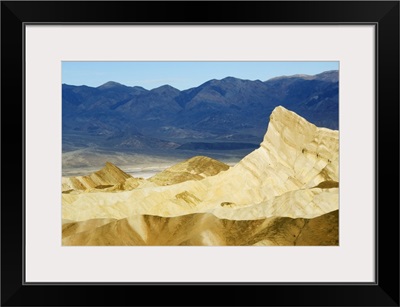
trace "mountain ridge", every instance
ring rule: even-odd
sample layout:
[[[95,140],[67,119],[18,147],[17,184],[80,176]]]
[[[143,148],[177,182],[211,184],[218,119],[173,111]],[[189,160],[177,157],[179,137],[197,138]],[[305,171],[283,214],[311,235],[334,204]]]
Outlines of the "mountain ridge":
[[[63,219],[80,220],[96,218],[122,218],[135,214],[171,216],[216,210],[221,214],[225,214],[223,208],[230,207],[240,210],[255,205],[258,210],[246,211],[242,218],[264,218],[276,215],[295,218],[300,217],[311,218],[338,208],[338,187],[327,188],[318,187],[321,182],[338,182],[339,135],[338,131],[317,127],[295,113],[282,107],[277,107],[271,114],[267,132],[259,147],[245,157],[238,163],[227,170],[197,181],[186,181],[172,185],[137,189],[117,195],[100,194],[90,195],[84,193],[79,195],[63,194],[63,203],[69,205],[63,207]],[[102,195],[102,207],[96,207],[96,197]]]
[[[318,127],[292,111],[278,105],[270,114],[267,130],[258,148],[253,151],[232,167],[205,156],[196,156],[176,164],[149,179],[131,178],[114,164],[107,162],[102,169],[86,177],[88,183],[116,184],[112,186],[97,186],[70,192],[62,193],[62,245],[93,246],[151,245],[158,246],[196,245],[239,246],[264,246],[275,245],[296,246],[339,245],[339,134],[337,130]]]
[[[177,142],[181,145],[194,140],[225,140],[228,136],[238,142],[251,139],[258,144],[265,132],[265,119],[276,106],[281,105],[290,109],[318,126],[338,130],[338,71],[329,71],[317,75],[305,77],[299,76],[290,76],[274,78],[266,81],[240,79],[230,76],[220,80],[214,79],[192,88],[180,91],[169,85],[165,85],[149,90],[136,86],[127,86],[111,81],[96,88],[85,86],[62,85],[62,112],[63,141],[66,145],[62,150],[68,150],[69,146],[81,147],[90,142],[102,148],[110,148],[118,146],[131,137],[141,136],[166,141]],[[157,149],[162,142],[152,142],[151,148]],[[135,150],[135,142],[127,147]],[[167,132],[163,127],[170,127]]]

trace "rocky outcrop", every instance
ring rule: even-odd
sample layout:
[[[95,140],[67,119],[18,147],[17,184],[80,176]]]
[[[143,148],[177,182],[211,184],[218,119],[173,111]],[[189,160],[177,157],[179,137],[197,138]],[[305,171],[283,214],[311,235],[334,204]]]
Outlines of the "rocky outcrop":
[[[210,179],[210,184],[216,188],[210,189],[205,201],[210,202],[215,196],[217,190],[219,197],[227,201],[239,204],[260,203],[290,191],[311,188],[324,181],[338,181],[338,169],[339,137],[337,131],[317,127],[296,114],[281,107],[277,107],[271,114],[268,129],[261,146],[247,156],[230,170],[218,176]]]
[[[69,193],[76,190],[81,191],[95,189],[108,191],[113,190],[130,189],[139,186],[140,180],[132,177],[124,172],[119,168],[110,162],[106,162],[105,166],[100,170],[86,176],[66,177],[62,177],[62,193]]]
[[[191,180],[200,180],[210,176],[213,176],[221,172],[229,169],[229,166],[224,163],[208,157],[202,156],[196,156],[175,165],[163,171],[148,179],[150,181],[162,186],[175,184]]]
[[[207,245],[230,246],[253,245],[338,245],[338,212],[337,210],[313,219],[298,218],[298,219],[275,217],[267,219],[239,221],[234,220],[220,219],[209,213],[200,213],[168,218],[164,217],[144,215],[131,217],[107,223],[101,226],[95,224],[92,229],[87,229],[88,222],[71,223],[64,226],[63,237],[63,245],[76,245],[80,246],[89,245],[112,245],[116,246],[131,245],[151,245],[155,246],[170,245],[185,245],[198,246]],[[75,228],[75,232],[70,231]]]
[[[108,224],[114,228],[109,229],[104,225],[95,229],[96,235],[83,232],[79,234],[79,239],[65,238],[65,244],[118,244],[126,243],[123,234],[114,242],[105,243],[98,232],[120,230],[129,224],[136,232],[130,236],[130,244],[151,244],[155,242],[143,239],[144,232],[135,230],[162,218],[167,226],[170,220],[182,225],[182,231],[189,226],[191,235],[176,241],[158,241],[154,244],[212,244],[230,245],[228,237],[236,234],[228,235],[224,227],[209,231],[214,235],[205,241],[196,237],[195,232],[203,233],[201,229],[208,226],[202,222],[211,220],[218,225],[246,225],[253,229],[258,222],[263,221],[262,231],[272,231],[268,225],[272,219],[280,218],[286,221],[312,220],[337,210],[339,205],[339,176],[338,172],[339,140],[338,131],[317,127],[296,114],[282,107],[277,107],[271,114],[267,132],[260,147],[248,155],[233,167],[229,168],[224,164],[206,157],[195,157],[174,166],[146,181],[132,188],[136,183],[134,178],[126,178],[121,174],[121,170],[110,167],[111,172],[101,172],[105,182],[120,181],[114,186],[123,191],[116,193],[102,189],[90,190],[92,193],[63,193],[62,219],[78,222],[102,219],[114,219],[119,220]],[[275,242],[267,236],[252,241],[248,238],[241,241],[236,240],[231,244],[286,245],[294,245],[294,240]],[[308,235],[295,244],[315,244],[322,242],[318,236],[314,238],[312,234],[320,223],[314,222],[303,229]],[[126,184],[132,181],[130,188],[124,188]],[[191,216],[189,225],[183,222]],[[222,238],[215,239],[221,231]],[[157,234],[158,226],[153,229]],[[191,223],[199,223],[195,227]],[[334,224],[331,218],[329,223]]]

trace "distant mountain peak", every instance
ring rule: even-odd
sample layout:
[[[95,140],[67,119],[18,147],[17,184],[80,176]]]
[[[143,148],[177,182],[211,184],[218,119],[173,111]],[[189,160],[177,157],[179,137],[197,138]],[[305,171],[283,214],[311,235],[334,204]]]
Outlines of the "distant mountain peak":
[[[338,70],[332,70],[328,71],[325,71],[321,73],[313,75],[304,74],[286,75],[271,78],[266,81],[273,81],[285,79],[290,79],[299,78],[307,80],[312,80],[316,79],[321,80],[335,82],[333,81],[337,81],[338,77]]]
[[[231,76],[228,76],[220,80],[223,81],[234,81],[239,79]]]
[[[126,86],[117,82],[113,81],[109,81],[97,87],[99,89],[107,89],[115,87],[126,87]]]
[[[272,81],[284,79],[300,78],[303,79],[314,79],[315,77],[314,75],[300,74],[297,74],[293,75],[285,75],[271,78],[266,81]]]
[[[326,71],[316,75],[316,79],[321,80],[332,82],[338,82],[339,74],[338,70],[329,70],[331,71]]]
[[[180,91],[166,84],[150,90],[130,84],[124,85],[111,80],[99,87],[74,86],[63,84],[62,91],[62,108],[63,144],[69,144],[70,148],[79,147],[92,141],[98,146],[112,150],[116,147],[127,149],[164,148],[173,149],[168,144],[179,142],[183,146],[189,145],[202,151],[207,146],[223,142],[224,150],[234,150],[231,144],[258,143],[263,137],[265,130],[265,122],[275,106],[282,105],[298,114],[319,127],[338,129],[338,99],[339,95],[338,71],[328,71],[314,76],[297,75],[272,81],[265,81],[240,79],[228,74],[221,80],[212,79],[194,88]],[[162,130],[164,127],[172,127],[168,130]]]
[[[176,93],[180,92],[179,90],[170,85],[166,84],[164,85],[163,85],[159,87],[153,89],[150,91],[157,92],[165,92],[163,91],[178,92]]]
[[[332,74],[338,74],[338,70],[328,70],[330,71],[325,71],[320,73],[315,76],[318,76]]]

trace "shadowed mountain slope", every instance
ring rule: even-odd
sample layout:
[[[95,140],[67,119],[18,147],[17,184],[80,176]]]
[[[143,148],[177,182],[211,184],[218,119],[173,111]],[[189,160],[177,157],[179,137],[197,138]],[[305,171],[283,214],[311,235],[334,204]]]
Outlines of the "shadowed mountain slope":
[[[252,81],[229,77],[219,80],[210,80],[194,88],[181,91],[168,85],[149,90],[136,86],[130,87],[111,81],[97,88],[62,84],[62,109],[63,151],[90,146],[98,146],[104,148],[142,149],[147,148],[174,148],[194,141],[198,142],[214,140],[259,144],[265,132],[266,118],[276,106],[281,105],[295,112],[318,126],[338,130],[338,71],[329,71],[314,76],[302,75],[284,76],[264,81],[256,80]]]
[[[66,224],[63,228],[63,245],[112,245],[116,246],[127,245],[190,245],[194,246],[211,245],[225,246],[258,245],[338,245],[339,240],[338,233],[338,212],[337,210],[312,219],[297,218],[297,219],[277,217],[267,219],[240,221],[234,220],[220,219],[211,214],[205,213],[200,213],[168,218],[164,217],[144,215],[140,216],[134,216],[116,221],[110,222],[104,225],[94,225],[86,226],[93,221]]]

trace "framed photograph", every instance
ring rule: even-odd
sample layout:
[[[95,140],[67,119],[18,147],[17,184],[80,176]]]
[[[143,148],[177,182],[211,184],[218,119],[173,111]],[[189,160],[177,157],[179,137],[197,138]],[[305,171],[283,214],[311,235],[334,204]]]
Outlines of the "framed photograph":
[[[334,2],[326,1],[190,2],[148,1],[32,2],[3,1],[1,5],[2,189],[1,220],[1,304],[5,306],[123,306],[127,305],[280,306],[399,306],[399,1],[364,1]],[[167,293],[148,297],[145,290]]]

